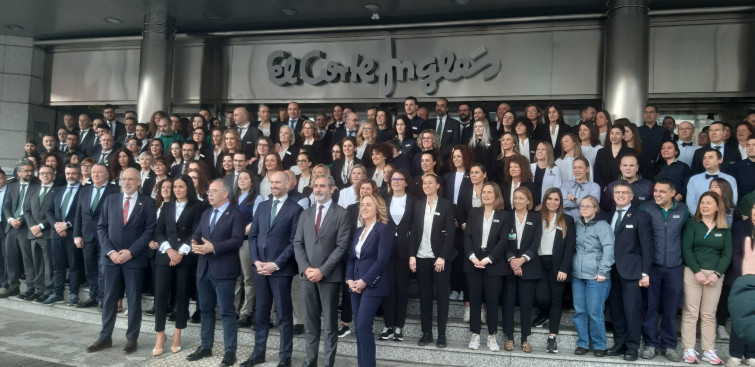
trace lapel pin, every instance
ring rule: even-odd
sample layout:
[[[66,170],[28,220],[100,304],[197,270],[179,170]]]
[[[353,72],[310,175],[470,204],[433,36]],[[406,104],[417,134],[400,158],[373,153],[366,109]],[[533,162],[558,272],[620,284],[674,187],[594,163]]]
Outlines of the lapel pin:
[[[137,204],[140,206],[142,206],[142,203],[140,202]]]

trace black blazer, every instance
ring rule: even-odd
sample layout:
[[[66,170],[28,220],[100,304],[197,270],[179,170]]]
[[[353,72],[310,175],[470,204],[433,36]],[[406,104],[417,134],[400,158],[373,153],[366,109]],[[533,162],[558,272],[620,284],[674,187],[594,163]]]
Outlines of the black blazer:
[[[530,259],[522,265],[522,279],[529,280],[540,279],[542,276],[542,269],[538,253],[542,232],[542,222],[538,213],[529,211],[526,217],[524,230],[522,234],[521,244],[520,248],[517,248],[516,229],[515,220],[516,212],[511,212],[511,223],[508,238],[508,244],[505,256],[507,263],[510,258],[521,257],[526,254]]]
[[[151,196],[155,187],[157,183],[157,176],[151,169],[148,175],[148,177],[143,183],[141,186],[141,193],[148,196]]]
[[[48,205],[46,214],[48,223],[51,227],[55,225],[56,222],[65,222],[67,225],[67,236],[71,236],[73,233],[73,224],[75,220],[76,209],[82,186],[79,186],[75,194],[69,198],[69,209],[64,217],[61,209],[65,194],[68,190],[67,185],[55,187],[54,193],[48,193],[48,195],[53,194],[53,200]],[[62,237],[54,230],[50,230],[50,237],[53,239],[58,239]]]
[[[722,142],[723,148],[723,161],[720,166],[720,171],[729,174],[731,169],[737,161],[742,160],[738,148],[729,146]],[[691,167],[691,174],[693,175],[704,172],[706,171],[702,164],[703,154],[709,146],[704,146],[698,149],[694,153]]]
[[[79,188],[79,199],[76,208],[76,212],[73,225],[74,237],[82,237],[85,243],[91,243],[98,239],[97,234],[97,226],[103,204],[108,195],[119,192],[118,187],[110,183],[106,183],[102,190],[98,204],[93,212],[91,209],[91,204],[93,199],[92,195],[96,193],[93,183]]]
[[[296,122],[294,129],[294,133],[296,137],[300,137],[301,129],[302,131],[303,123],[307,120],[301,116],[299,116]],[[287,120],[280,121],[278,122],[279,126],[278,125],[278,130],[280,130],[280,126],[284,125],[288,126],[289,124],[290,119],[285,119]],[[277,143],[279,143],[278,134],[276,134],[276,136],[272,139]],[[272,134],[272,127],[271,129],[271,136]]]
[[[574,219],[569,215],[562,215],[566,223],[566,229],[562,228],[557,225],[556,227],[552,253],[553,268],[568,275],[566,276],[569,280],[576,244],[576,229]],[[566,237],[564,238],[563,233],[564,229],[566,232]]]
[[[416,257],[419,249],[422,238],[423,231],[427,230],[431,230],[431,245],[433,253],[436,258],[443,258],[449,265],[457,254],[454,244],[455,229],[454,222],[454,205],[448,200],[439,196],[433,218],[432,228],[423,228],[424,224],[424,218],[427,207],[427,198],[415,201],[413,227],[417,229],[411,232],[410,237],[410,246],[409,257]]]
[[[297,145],[289,145],[288,149],[284,154],[282,161],[282,165],[284,170],[289,170],[292,166],[296,166],[296,161],[298,156],[299,148]]]
[[[456,171],[446,173],[443,177],[443,181],[442,185],[444,189],[442,193],[444,198],[449,199],[453,204]],[[469,176],[469,171],[466,171],[462,177],[462,181],[460,187],[459,197],[461,196],[462,190],[466,185],[472,185]],[[459,198],[456,204],[458,205]]]
[[[527,152],[519,152],[520,154],[528,157],[531,164],[532,163],[536,162],[535,154],[536,154],[537,147],[540,142],[540,140],[535,139],[531,137],[529,139],[528,137],[529,143],[529,151]],[[518,147],[518,142],[517,145]]]
[[[198,226],[203,212],[204,207],[200,201],[187,202],[185,207],[177,221],[175,219],[175,201],[171,201],[163,205],[157,223],[155,231],[155,240],[160,246],[163,242],[167,241],[174,250],[178,251],[183,244],[191,246],[191,237],[194,231]],[[170,263],[169,255],[156,251],[154,263],[157,265],[163,265],[168,266]],[[184,255],[182,261],[176,266],[193,266],[196,262],[196,256],[190,251],[188,255]]]
[[[54,199],[55,191],[62,187],[56,186],[51,186],[40,204],[39,200],[39,196],[43,189],[41,185],[37,185],[29,188],[30,192],[26,200],[24,201],[23,216],[25,224],[29,227],[40,224],[44,227],[42,239],[49,239],[51,229],[57,221],[49,222],[47,215],[47,211]],[[29,240],[38,238],[29,231],[27,231],[27,237]],[[69,209],[75,213],[75,205]]]
[[[493,219],[485,251],[481,248],[483,232],[484,208],[480,207],[471,209],[468,214],[469,222],[464,233],[464,272],[473,272],[478,270],[468,258],[473,254],[479,260],[489,257],[493,263],[486,266],[485,271],[488,276],[504,276],[511,275],[512,271],[505,257],[505,253],[508,245],[507,241],[513,219],[508,212],[501,210],[496,210],[493,215]]]
[[[599,185],[604,190],[608,184],[616,180],[621,173],[619,168],[620,162],[623,156],[630,153],[634,150],[625,146],[620,149],[616,157],[613,156],[611,146],[607,146],[602,148],[597,152],[593,170],[594,177],[593,181]]]
[[[513,210],[513,206],[510,198],[512,192],[511,187],[511,183],[501,182],[500,185],[501,190],[504,201],[504,210],[511,211]],[[533,207],[534,207],[540,204],[540,192],[536,193],[534,191],[534,184],[531,182],[521,182],[519,187],[525,187],[529,190],[532,195],[533,199]]]
[[[388,210],[388,223],[393,230],[394,241],[390,259],[393,261],[408,261],[410,249],[411,246],[407,243],[412,232],[413,216],[415,206],[414,205],[416,198],[409,194],[407,194],[405,211],[402,218],[399,223],[395,223],[394,219],[390,214],[390,204],[394,197],[390,196],[386,199],[386,207]]]
[[[533,133],[531,137],[539,141],[546,141],[552,143],[551,139],[550,130],[550,123],[543,124],[538,124]],[[561,140],[564,135],[571,132],[572,130],[570,126],[564,123],[559,123],[559,128],[556,143],[553,148],[555,157],[559,157],[562,153],[561,144]],[[530,144],[531,148],[533,146]]]
[[[240,141],[241,148],[246,154],[247,157],[253,157],[256,149],[256,145],[258,138],[262,135],[261,131],[250,122],[248,127],[245,132],[244,136],[241,137],[241,143]]]
[[[456,213],[455,217],[460,228],[461,228],[462,224],[467,223],[467,219],[471,209],[473,208],[472,203],[472,197],[474,189],[474,185],[470,183],[461,186],[458,199],[456,206]]]
[[[342,172],[344,168],[345,160],[344,158],[336,159],[332,164],[331,173],[332,178],[333,177],[337,187],[341,190],[351,185],[349,182],[344,182],[341,177]],[[361,164],[361,160],[355,157],[354,158],[353,165],[357,164]]]
[[[639,210],[639,205],[632,205],[627,212],[623,213],[622,219],[618,231],[615,231],[615,244],[614,248],[615,264],[616,269],[622,278],[628,280],[638,280],[642,278],[642,273],[649,274],[653,263],[653,244],[652,229],[650,225],[650,216],[646,213]],[[615,214],[615,210],[606,218],[611,225],[612,218]]]
[[[88,157],[93,155],[94,149],[94,145],[96,133],[91,126],[86,135],[82,140],[80,137],[78,148],[80,150]],[[81,134],[81,131],[78,132]]]
[[[3,215],[6,220],[5,233],[7,233],[12,227],[7,221],[8,219],[13,218],[19,204],[23,205],[23,203],[19,203],[20,189],[20,181],[16,180],[8,184],[6,188],[5,202],[3,204]],[[24,202],[31,198],[31,192],[34,187],[40,187],[40,180],[32,176],[27,186],[24,197],[25,197]],[[22,227],[26,225],[23,215],[18,218],[22,223]]]
[[[280,127],[282,126],[279,122],[271,121],[270,124],[270,136],[269,136],[273,141],[275,143],[280,143],[279,139],[279,135]],[[251,124],[260,131],[261,135],[264,135],[261,129],[259,129],[260,123],[259,121],[255,121]],[[298,134],[297,137],[299,136]]]
[[[449,156],[454,145],[458,144],[460,137],[460,124],[458,120],[452,118],[448,115],[446,115],[446,120],[443,132],[440,138],[440,154],[441,160],[445,162]],[[437,118],[433,118],[425,121],[422,126],[422,130],[429,129],[436,131]]]
[[[323,163],[327,163],[326,156],[330,155],[330,152],[323,142],[322,140],[316,140],[310,145],[300,145],[300,149],[305,149],[312,154],[312,167],[317,164]]]

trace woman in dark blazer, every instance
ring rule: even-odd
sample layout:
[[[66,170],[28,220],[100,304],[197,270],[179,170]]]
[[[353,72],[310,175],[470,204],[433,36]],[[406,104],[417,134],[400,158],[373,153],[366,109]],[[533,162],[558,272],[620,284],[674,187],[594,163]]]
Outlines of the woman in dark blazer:
[[[354,165],[363,163],[360,159],[356,158],[355,154],[356,140],[352,137],[345,137],[341,142],[337,143],[340,145],[342,152],[342,157],[333,161],[331,171],[331,175],[334,179],[339,191],[349,186],[350,186],[350,171]]]
[[[411,271],[416,273],[419,287],[422,336],[417,345],[424,346],[433,341],[432,330],[432,309],[433,299],[437,304],[437,321],[438,333],[437,346],[444,349],[447,345],[445,332],[448,316],[450,277],[451,264],[457,253],[453,245],[455,232],[454,219],[454,207],[450,201],[439,196],[440,180],[436,174],[428,173],[423,176],[422,187],[425,197],[415,202],[413,226],[416,230],[411,233],[410,240],[409,266]]]
[[[478,350],[480,343],[481,321],[481,314],[484,294],[485,303],[487,308],[486,321],[488,328],[487,346],[492,351],[499,351],[496,336],[498,324],[498,305],[504,277],[511,275],[512,271],[504,259],[512,220],[509,213],[503,211],[503,199],[500,189],[496,183],[488,182],[483,185],[482,192],[482,198],[483,206],[470,209],[468,217],[468,224],[464,232],[464,269],[468,286],[470,302],[470,329],[472,336],[469,345],[470,349]]]
[[[443,175],[444,187],[443,196],[454,204],[458,206],[458,201],[463,187],[470,185],[469,171],[474,162],[473,152],[467,145],[455,145],[451,151],[451,156],[449,160],[449,172]],[[464,261],[461,257],[457,257],[452,264],[451,285],[451,291],[450,299],[455,300],[462,300],[469,303],[467,284],[463,267]],[[464,238],[460,223],[456,222],[456,229],[454,245],[458,253],[464,252]]]
[[[281,159],[280,159],[284,170],[287,170],[296,165],[296,160],[299,152],[299,148],[296,144],[296,140],[294,136],[294,131],[286,125],[281,125],[279,133],[279,139],[275,146],[275,151]]]
[[[508,237],[508,244],[505,256],[513,273],[505,279],[504,316],[504,331],[507,339],[504,350],[512,351],[514,347],[513,335],[514,305],[518,301],[520,308],[522,350],[528,354],[533,350],[527,340],[531,330],[531,317],[536,281],[542,277],[542,269],[538,254],[541,238],[542,229],[540,216],[534,212],[530,211],[533,207],[532,193],[526,187],[518,187],[514,193],[514,208],[511,228]]]
[[[409,193],[410,186],[408,181],[412,178],[407,170],[398,170],[392,173],[390,182],[392,194],[386,200],[386,205],[388,212],[388,224],[394,229],[393,238],[393,245],[386,271],[389,287],[389,293],[383,300],[384,328],[379,336],[380,340],[387,340],[392,338],[396,341],[403,341],[403,331],[407,312],[409,285],[411,274],[408,265],[410,246],[406,243],[409,239],[413,222],[413,214],[415,197]]]
[[[346,267],[346,282],[351,294],[351,303],[355,322],[358,353],[358,367],[372,367],[376,365],[375,346],[373,327],[375,316],[384,296],[388,295],[389,291],[388,280],[384,275],[391,252],[394,230],[387,223],[388,216],[385,202],[376,194],[362,196],[360,203],[360,216],[363,226],[357,229],[351,244]]]
[[[559,353],[556,341],[562,314],[563,293],[570,274],[576,243],[576,230],[573,218],[563,213],[563,198],[559,188],[548,188],[544,194],[544,201],[541,212],[542,235],[540,244],[539,257],[544,275],[537,283],[535,294],[536,306],[540,309],[540,314],[534,321],[535,326],[541,325],[548,319],[550,333],[548,337],[547,352],[552,353]]]
[[[505,163],[504,178],[500,185],[504,201],[504,210],[511,211],[512,205],[513,191],[517,188],[522,187],[526,187],[530,192],[534,192],[534,184],[532,181],[532,171],[528,160],[523,155],[517,154],[506,159]],[[533,202],[533,207],[538,205],[540,201],[539,195],[537,195]]]
[[[196,257],[191,252],[190,242],[191,236],[199,224],[204,206],[199,202],[191,179],[186,175],[182,175],[174,179],[172,193],[173,201],[164,204],[161,209],[156,228],[155,238],[159,246],[155,256],[155,330],[157,334],[157,340],[152,355],[159,355],[163,353],[163,345],[168,340],[164,332],[171,286],[171,282],[175,279],[176,298],[175,305],[176,327],[171,348],[172,353],[176,353],[181,350],[181,330],[186,327],[189,316],[189,297],[193,278],[192,274],[195,270]]]
[[[595,165],[593,169],[594,180],[603,190],[610,183],[617,179],[621,173],[619,167],[620,162],[622,157],[627,154],[632,153],[632,149],[627,147],[623,138],[624,134],[624,130],[622,126],[618,126],[614,125],[609,132],[607,141],[607,145],[599,150],[596,156]]]

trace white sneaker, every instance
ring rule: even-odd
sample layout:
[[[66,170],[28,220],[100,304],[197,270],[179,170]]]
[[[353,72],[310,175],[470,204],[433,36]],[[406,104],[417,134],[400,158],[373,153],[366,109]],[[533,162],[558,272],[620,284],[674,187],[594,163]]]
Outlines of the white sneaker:
[[[488,336],[487,345],[490,351],[497,352],[500,350],[500,349],[497,342],[496,335],[494,334]]]
[[[481,311],[481,322],[482,324],[486,324],[486,321],[487,313],[485,308],[482,308]]]
[[[717,325],[716,334],[718,339],[725,340],[729,340],[730,338],[730,336],[725,327],[726,326],[720,325],[718,327]]]
[[[703,354],[702,360],[707,361],[711,364],[714,365],[723,365],[724,362],[717,355],[715,350],[705,350]]]
[[[463,301],[464,297],[464,295],[463,291],[461,291],[458,293],[457,300],[459,301]]]
[[[755,367],[755,358],[749,358],[745,360],[746,364],[752,367]]]
[[[729,357],[731,358],[728,358],[726,366],[733,367],[739,366],[741,365],[742,359],[734,357]]]
[[[449,297],[450,300],[458,300],[459,294],[457,291],[452,291]]]
[[[464,313],[463,320],[465,323],[469,323],[470,321],[470,307],[466,306],[465,309]]]
[[[470,340],[469,345],[468,344],[469,349],[476,350],[479,348],[480,344],[480,336],[479,334],[475,334],[473,333]]]
[[[698,364],[699,362],[697,357],[698,353],[693,349],[685,349],[684,352],[683,356],[683,360],[687,363],[694,364]]]

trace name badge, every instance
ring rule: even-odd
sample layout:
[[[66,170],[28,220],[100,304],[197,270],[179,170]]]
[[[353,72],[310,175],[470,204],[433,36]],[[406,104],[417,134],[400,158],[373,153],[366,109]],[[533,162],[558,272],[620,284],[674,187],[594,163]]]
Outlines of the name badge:
[[[717,237],[722,237],[722,234],[720,233],[715,233],[714,236]]]
[[[289,155],[291,155],[291,153],[292,152],[288,151],[284,154]]]
[[[634,226],[630,224],[628,224],[627,223],[626,228],[634,228]]]
[[[564,229],[560,226],[558,226],[554,227],[558,230],[564,231],[562,230]]]
[[[440,213],[438,212],[434,212],[435,217],[436,216],[440,216]]]
[[[516,240],[516,233],[510,233],[508,237],[510,241],[511,240]]]
[[[454,131],[452,130],[447,130],[445,131],[451,133]]]
[[[645,201],[643,200],[647,199],[643,196],[640,196],[639,198],[638,196],[639,200]]]
[[[680,217],[679,215],[672,215],[672,218],[677,219],[681,218]]]
[[[501,222],[497,219],[493,219],[493,223],[498,223]]]
[[[526,222],[526,225],[532,225],[532,222]]]

